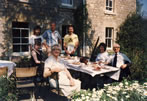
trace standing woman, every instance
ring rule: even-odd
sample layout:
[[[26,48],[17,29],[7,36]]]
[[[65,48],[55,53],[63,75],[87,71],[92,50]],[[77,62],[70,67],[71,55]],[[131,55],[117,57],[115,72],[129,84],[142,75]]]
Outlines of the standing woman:
[[[37,41],[41,43],[43,42],[43,39],[41,35],[41,27],[40,26],[36,26],[35,28],[34,26],[33,32],[34,30],[33,35],[31,35],[29,39],[30,49],[31,51],[34,47],[35,41]]]
[[[107,60],[109,57],[108,53],[106,51],[106,47],[107,47],[105,43],[100,43],[99,47],[100,53],[97,55],[96,62],[100,63],[99,64],[103,63],[103,65],[106,61],[107,63]]]

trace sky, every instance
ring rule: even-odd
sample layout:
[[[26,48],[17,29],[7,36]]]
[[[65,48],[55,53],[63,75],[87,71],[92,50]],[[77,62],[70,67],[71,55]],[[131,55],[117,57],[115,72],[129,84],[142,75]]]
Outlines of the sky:
[[[141,0],[142,5],[143,3],[142,10],[144,12],[144,16],[147,17],[147,0]]]

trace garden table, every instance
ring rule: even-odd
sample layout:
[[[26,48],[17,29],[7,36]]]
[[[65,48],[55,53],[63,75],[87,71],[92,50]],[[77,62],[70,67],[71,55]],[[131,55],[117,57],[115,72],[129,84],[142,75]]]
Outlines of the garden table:
[[[67,68],[73,70],[85,73],[91,75],[93,77],[97,75],[104,74],[105,73],[114,72],[119,70],[119,68],[114,67],[106,65],[103,65],[104,68],[102,68],[99,70],[94,70],[94,68],[93,68],[91,63],[88,65],[83,64],[85,63],[76,64],[72,64],[79,61],[78,59],[67,59],[63,58],[62,61],[63,59],[63,64],[64,62],[67,66]]]
[[[11,61],[1,60],[0,61],[0,68],[7,67],[8,67],[8,74],[7,72],[8,78],[13,72],[13,68],[17,65],[15,63]]]

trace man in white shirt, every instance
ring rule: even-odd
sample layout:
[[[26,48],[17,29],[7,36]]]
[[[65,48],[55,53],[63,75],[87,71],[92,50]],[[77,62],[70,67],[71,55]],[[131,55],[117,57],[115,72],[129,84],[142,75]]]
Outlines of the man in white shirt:
[[[126,76],[130,75],[130,71],[128,65],[129,67],[131,63],[130,59],[125,55],[126,54],[120,53],[120,45],[116,43],[116,45],[115,43],[113,47],[114,53],[114,54],[110,56],[110,57],[107,62],[108,63],[112,66],[120,69],[118,70],[120,71],[118,71],[114,73],[110,73],[110,75],[108,72],[109,77],[113,79],[113,80],[120,81],[121,81],[123,77],[128,77]]]

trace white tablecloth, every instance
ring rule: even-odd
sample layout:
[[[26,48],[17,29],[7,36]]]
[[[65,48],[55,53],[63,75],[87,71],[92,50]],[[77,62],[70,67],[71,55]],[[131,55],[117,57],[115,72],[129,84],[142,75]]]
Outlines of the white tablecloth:
[[[79,65],[71,64],[76,61],[78,60],[72,60],[68,59],[68,60],[63,59],[63,61],[67,66],[68,69],[72,69],[73,70],[78,71],[89,74],[90,75],[93,77],[96,75],[98,75],[106,73],[118,71],[120,69],[110,66],[104,65],[105,68],[103,68],[97,71],[92,69],[95,69],[91,66],[93,65]]]
[[[8,75],[7,73],[8,77],[13,73],[13,68],[17,65],[15,63],[11,61],[1,60],[0,61],[0,68],[7,67],[8,67]]]

